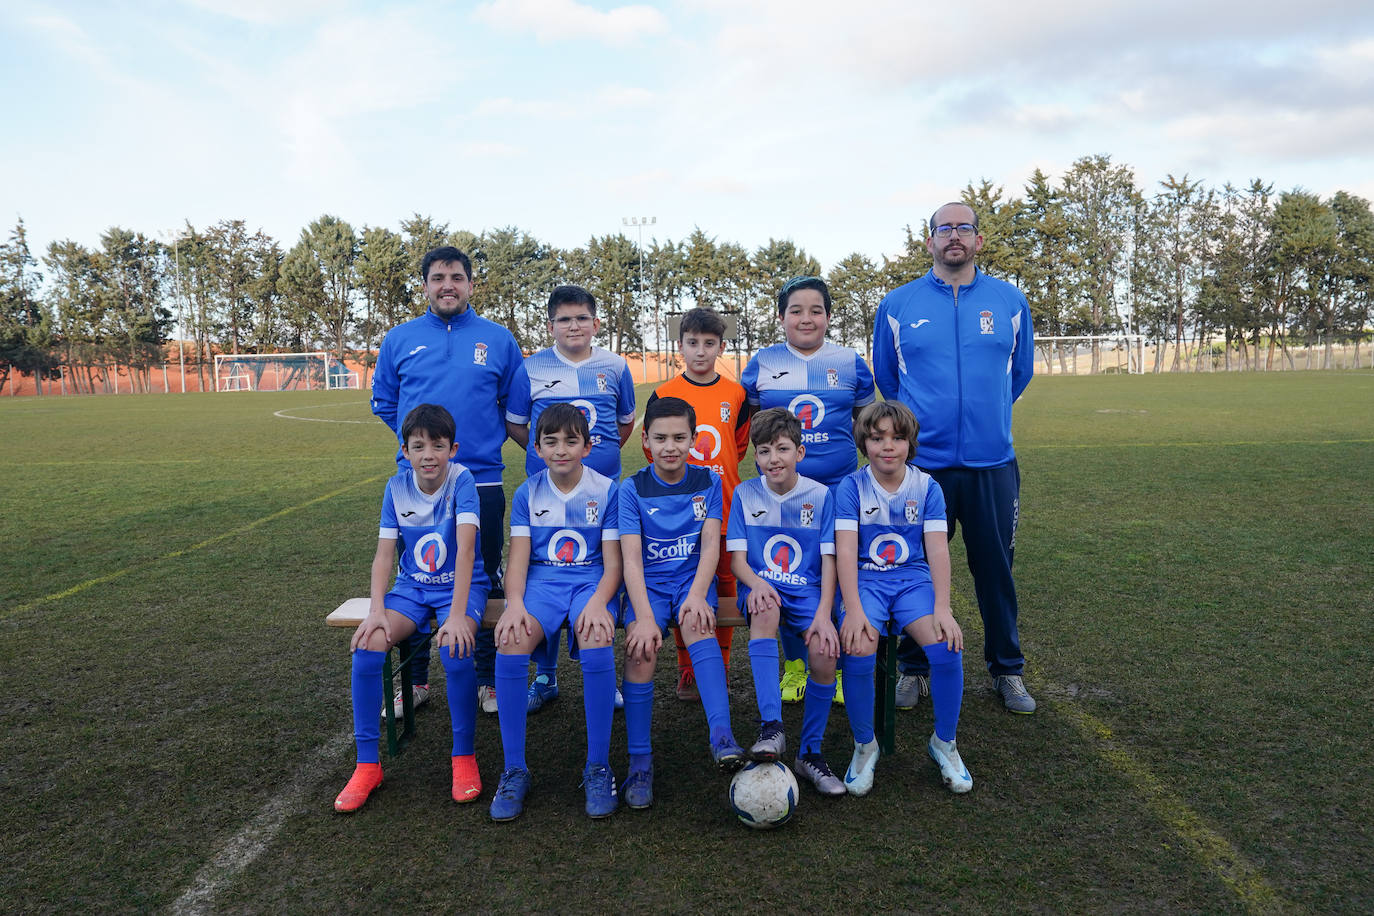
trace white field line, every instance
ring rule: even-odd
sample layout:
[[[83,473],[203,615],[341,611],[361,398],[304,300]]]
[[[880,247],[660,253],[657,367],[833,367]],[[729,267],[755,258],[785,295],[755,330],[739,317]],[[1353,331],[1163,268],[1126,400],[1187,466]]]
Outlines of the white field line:
[[[309,405],[293,408],[285,408],[274,412],[272,415],[280,418],[314,422],[357,424],[368,424],[381,423],[381,419],[374,418],[363,420],[331,419],[318,417],[298,416],[287,411],[301,411],[325,408],[355,406],[360,403],[365,404],[369,402],[346,402],[335,404]]]
[[[266,802],[256,813],[196,874],[187,888],[171,906],[171,913],[181,916],[213,912],[216,894],[236,879],[240,873],[259,858],[279,833],[288,815],[309,794],[313,794],[321,774],[330,770],[351,745],[354,738],[350,730],[340,733],[310,755],[283,789]]]

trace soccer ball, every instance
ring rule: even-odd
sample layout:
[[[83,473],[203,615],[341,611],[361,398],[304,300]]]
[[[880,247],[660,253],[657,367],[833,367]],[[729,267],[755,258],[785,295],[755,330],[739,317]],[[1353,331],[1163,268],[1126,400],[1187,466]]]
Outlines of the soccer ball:
[[[729,795],[731,806],[740,821],[751,828],[768,829],[785,824],[795,812],[799,795],[797,782],[791,770],[782,762],[751,763],[737,773],[731,781]]]

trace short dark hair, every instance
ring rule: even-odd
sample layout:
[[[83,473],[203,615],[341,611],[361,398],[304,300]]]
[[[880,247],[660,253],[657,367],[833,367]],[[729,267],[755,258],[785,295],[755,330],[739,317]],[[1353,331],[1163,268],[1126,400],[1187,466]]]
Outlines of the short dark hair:
[[[894,434],[909,441],[910,445],[908,461],[914,459],[919,428],[919,422],[910,408],[900,401],[876,401],[863,408],[853,422],[853,436],[860,450],[868,457],[865,445],[868,436],[876,433],[879,422],[884,419],[891,420]]]
[[[810,276],[794,277],[783,286],[778,296],[778,312],[779,318],[785,313],[790,295],[799,290],[808,289],[818,290],[822,295],[824,306],[827,316],[831,315],[832,307],[832,301],[830,292],[825,282],[818,277]]]
[[[437,262],[444,263],[456,262],[462,265],[469,280],[473,280],[473,274],[471,260],[467,254],[453,246],[444,246],[434,249],[425,254],[421,266],[421,275],[422,281],[427,281],[429,272],[432,265]]]
[[[643,429],[647,433],[653,422],[661,418],[682,417],[687,419],[690,433],[695,434],[697,423],[694,409],[691,404],[683,399],[675,397],[656,398],[649,403],[646,408],[643,421]]]
[[[584,288],[576,285],[560,285],[553,290],[548,301],[548,317],[550,321],[554,320],[558,308],[563,305],[585,305],[594,318],[597,312],[597,305],[594,296]]]
[[[542,411],[536,424],[535,437],[536,444],[543,436],[561,432],[568,436],[577,435],[585,442],[590,440],[590,431],[586,414],[572,403],[561,402],[552,405]]]
[[[723,341],[726,327],[723,317],[714,309],[707,307],[696,307],[685,312],[680,320],[679,331],[679,342],[689,333],[701,335],[714,336]]]
[[[972,225],[977,229],[979,224],[979,220],[977,212],[972,206],[963,201],[951,201],[939,206],[932,214],[928,223],[928,230],[933,233],[936,226],[936,220],[939,210],[949,206],[961,206],[967,208],[973,214]]]
[[[425,433],[431,440],[447,439],[450,443],[454,442],[456,434],[456,425],[453,417],[447,409],[439,405],[425,403],[417,406],[407,413],[401,427],[401,443],[407,443],[412,434],[418,431]]]
[[[784,408],[777,407],[764,410],[754,415],[751,421],[750,438],[755,447],[771,443],[779,438],[788,438],[798,446],[802,445],[802,427],[797,417]]]

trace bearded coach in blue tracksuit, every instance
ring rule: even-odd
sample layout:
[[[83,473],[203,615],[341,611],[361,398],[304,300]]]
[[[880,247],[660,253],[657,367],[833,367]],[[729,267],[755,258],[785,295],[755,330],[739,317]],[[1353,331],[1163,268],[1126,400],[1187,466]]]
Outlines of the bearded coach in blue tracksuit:
[[[949,203],[934,212],[926,245],[935,262],[929,273],[887,294],[879,308],[874,326],[873,361],[876,384],[886,399],[899,399],[913,410],[920,424],[914,462],[938,481],[945,495],[950,538],[960,523],[985,631],[985,658],[994,686],[1009,712],[1033,714],[1036,702],[1025,689],[1012,567],[1019,508],[1019,472],[1011,437],[1012,404],[1031,380],[1033,369],[1033,330],[1027,298],[1013,285],[978,271],[975,262],[984,242],[974,210],[961,203]],[[909,707],[927,690],[929,665],[918,645],[903,638],[898,706]]]

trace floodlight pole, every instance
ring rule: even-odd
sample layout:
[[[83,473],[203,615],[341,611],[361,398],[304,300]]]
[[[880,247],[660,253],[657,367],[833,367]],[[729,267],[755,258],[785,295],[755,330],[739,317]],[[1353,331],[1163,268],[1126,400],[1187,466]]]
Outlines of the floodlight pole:
[[[642,237],[644,225],[656,225],[656,216],[648,217],[623,217],[622,221],[625,226],[632,226],[638,229],[639,282],[638,303],[642,309],[644,290],[644,267]],[[656,344],[656,359],[661,356],[662,342],[658,311],[658,304],[656,300],[654,312],[655,340]],[[647,366],[647,353],[643,362],[642,381],[647,383],[648,379]],[[659,381],[663,380],[663,366],[659,358]]]

